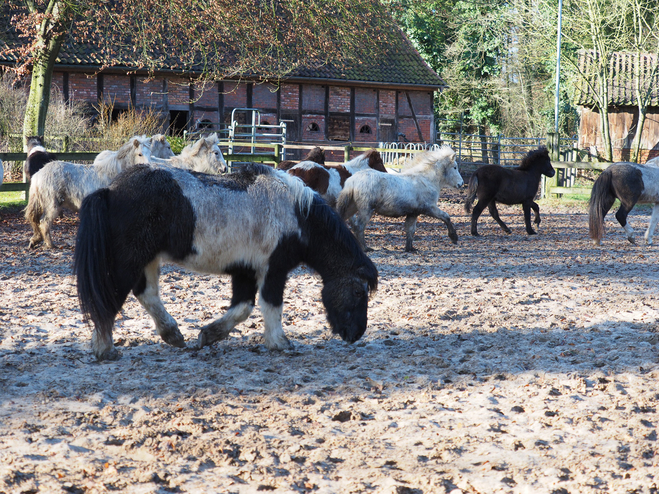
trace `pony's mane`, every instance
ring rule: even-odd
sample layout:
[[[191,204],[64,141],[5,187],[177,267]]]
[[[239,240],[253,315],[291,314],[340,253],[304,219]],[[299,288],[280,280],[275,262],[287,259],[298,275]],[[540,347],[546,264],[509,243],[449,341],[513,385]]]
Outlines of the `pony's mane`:
[[[291,175],[284,171],[273,168],[266,165],[251,163],[241,167],[236,174],[245,176],[266,175],[270,176],[280,181],[289,191],[292,194],[294,205],[299,208],[304,217],[308,215],[312,204],[316,195],[315,191],[305,185],[303,181],[297,177]]]
[[[436,170],[438,167],[437,163],[443,165],[447,158],[451,158],[455,155],[455,151],[448,145],[443,145],[437,150],[432,150],[419,153],[403,165],[402,173],[422,173],[428,171]]]
[[[528,170],[534,163],[539,156],[544,154],[548,154],[548,149],[544,146],[534,150],[530,151],[522,160],[518,168],[520,170]]]
[[[116,151],[107,150],[103,151],[97,155],[94,161],[94,166],[101,169],[104,173],[112,172],[117,173],[121,171],[122,167],[120,159],[126,156],[132,149],[134,140],[136,140],[144,146],[150,149],[150,139],[145,135],[132,137]]]
[[[208,137],[203,137],[193,143],[189,144],[183,148],[179,156],[184,159],[199,155],[202,148],[206,146],[209,150],[214,145],[219,143],[219,139],[216,132]]]
[[[352,267],[354,271],[360,270],[362,275],[366,277],[369,288],[369,296],[373,294],[377,289],[378,284],[377,271],[368,257],[361,248],[356,238],[339,216],[318,194],[313,194],[313,202],[310,206],[310,212],[316,221],[324,226],[329,236],[345,247],[354,258]],[[373,266],[374,270],[366,270],[369,265]]]

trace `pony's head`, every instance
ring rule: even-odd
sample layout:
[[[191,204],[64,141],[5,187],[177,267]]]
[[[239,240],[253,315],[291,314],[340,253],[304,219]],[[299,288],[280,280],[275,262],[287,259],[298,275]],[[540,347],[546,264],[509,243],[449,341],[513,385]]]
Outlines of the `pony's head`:
[[[548,149],[543,146],[536,150],[530,151],[523,159],[519,167],[520,170],[526,170],[535,169],[548,177],[552,177],[556,174],[551,162]]]
[[[325,150],[317,146],[310,150],[306,157],[301,161],[312,161],[318,164],[325,165]]]
[[[353,343],[361,338],[367,328],[367,315],[369,295],[377,289],[377,283],[378,275],[377,270],[370,260],[365,256],[364,257],[368,262],[347,276],[332,279],[325,281],[322,291],[322,300],[326,310],[327,318],[333,333],[338,335],[345,341]]]
[[[440,187],[447,187],[459,188],[464,185],[464,181],[459,172],[455,151],[449,146],[444,145],[437,150],[433,150],[420,153],[410,162],[404,166],[403,173],[408,174],[420,174],[427,175],[431,177],[434,175]]]
[[[26,148],[28,156],[34,152],[39,151],[45,152],[46,150],[44,146],[42,138],[38,136],[31,136],[26,138]]]
[[[134,136],[117,150],[116,157],[122,164],[122,168],[140,164],[149,164],[151,158],[150,139],[145,136]]]
[[[167,140],[166,136],[162,134],[156,134],[150,138],[150,142],[151,156],[159,158],[166,159],[173,157],[176,154],[172,151],[170,143]]]
[[[219,139],[216,132],[208,137],[203,137],[194,143],[185,147],[182,151],[180,156],[184,161],[188,161],[194,164],[193,169],[202,173],[217,174],[225,173],[227,170],[227,165],[225,160],[219,147]]]

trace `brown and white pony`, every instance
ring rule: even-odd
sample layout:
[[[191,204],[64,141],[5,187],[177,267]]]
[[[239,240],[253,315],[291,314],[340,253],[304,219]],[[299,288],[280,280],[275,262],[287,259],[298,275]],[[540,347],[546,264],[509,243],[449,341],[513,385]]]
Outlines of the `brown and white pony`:
[[[325,165],[325,151],[319,147],[315,147],[310,150],[306,157],[300,162],[310,161],[321,165]],[[298,164],[297,162],[289,160],[284,160],[277,165],[277,169],[281,170],[286,171]]]
[[[286,171],[290,174],[299,178],[309,187],[318,192],[321,196],[330,206],[335,207],[337,199],[343,188],[345,181],[355,173],[361,170],[368,169],[387,173],[381,156],[378,151],[372,149],[359,156],[341,165],[322,165],[309,161],[303,161]]]

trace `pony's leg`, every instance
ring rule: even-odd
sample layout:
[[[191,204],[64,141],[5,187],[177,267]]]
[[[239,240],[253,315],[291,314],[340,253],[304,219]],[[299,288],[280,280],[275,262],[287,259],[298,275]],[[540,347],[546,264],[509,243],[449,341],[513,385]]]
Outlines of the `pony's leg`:
[[[406,241],[405,252],[415,252],[418,250],[413,247],[413,240],[416,229],[418,215],[413,215],[411,214],[406,217],[405,223]]]
[[[473,207],[471,219],[471,236],[479,236],[477,229],[477,223],[478,219],[487,205],[489,204],[490,200],[479,199],[475,206]]]
[[[354,234],[363,250],[366,251],[371,251],[372,249],[367,247],[365,243],[365,229],[367,224],[370,220],[373,213],[368,211],[359,211],[358,213],[352,216],[352,221],[351,221]]]
[[[510,229],[501,219],[499,215],[498,210],[496,206],[496,203],[493,199],[488,205],[488,207],[490,214],[493,218],[498,223],[505,233],[510,234],[513,232]]]
[[[222,317],[201,328],[198,338],[198,348],[202,348],[215,342],[227,338],[234,327],[248,318],[254,308],[257,289],[257,280],[254,272],[248,269],[232,273],[232,298],[230,307]]]
[[[627,221],[627,217],[634,205],[629,205],[621,202],[621,206],[616,213],[615,216],[627,235],[627,238],[630,243],[635,244],[634,231],[630,224]]]
[[[652,240],[654,231],[658,221],[659,221],[659,203],[655,203],[653,209],[652,214],[648,228],[645,234],[645,239],[648,245],[652,245]]]
[[[535,216],[534,222],[536,225],[540,225],[541,221],[540,217],[539,208],[538,204],[535,201],[531,201],[530,207],[533,209]]]
[[[271,259],[271,266],[265,278],[260,293],[259,303],[264,321],[264,338],[266,347],[270,350],[285,350],[293,347],[283,331],[282,322],[283,295],[288,271],[293,267],[288,263],[282,263],[275,269]]]
[[[531,201],[524,201],[522,204],[526,229],[528,235],[536,235],[537,233],[533,229],[531,223]]]
[[[457,244],[458,238],[457,233],[452,223],[448,214],[436,206],[433,206],[424,213],[428,215],[440,220],[446,224],[448,231],[448,235],[451,240],[454,244]]]
[[[137,299],[152,318],[156,326],[157,332],[164,341],[172,346],[181,347],[185,347],[185,340],[183,336],[180,332],[176,321],[166,310],[159,296],[159,273],[160,259],[156,258],[144,268],[143,273],[144,278],[137,285],[133,290]]]

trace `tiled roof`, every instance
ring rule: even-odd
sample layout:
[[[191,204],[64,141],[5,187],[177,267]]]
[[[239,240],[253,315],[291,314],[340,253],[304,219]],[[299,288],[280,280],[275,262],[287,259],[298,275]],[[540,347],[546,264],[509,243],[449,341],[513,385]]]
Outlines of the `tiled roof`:
[[[609,62],[609,68],[610,78],[608,82],[609,106],[636,106],[636,83],[634,79],[634,71],[639,59],[638,54],[626,52],[614,52]],[[642,92],[647,91],[649,87],[651,91],[650,100],[648,106],[659,106],[659,72],[650,79],[652,68],[657,62],[657,56],[650,54],[642,54],[640,58],[642,70],[646,76],[641,78]],[[587,74],[593,86],[596,79],[595,74],[595,66],[596,54],[595,50],[584,50],[579,53],[579,69],[582,74]],[[576,94],[576,104],[582,106],[591,106],[595,103],[591,90],[582,78]]]
[[[377,54],[366,60],[354,60],[338,65],[316,63],[312,66],[297,68],[286,76],[287,79],[308,78],[352,82],[376,83],[396,85],[417,85],[435,88],[445,87],[445,83],[430,66],[426,63],[407,37],[399,28],[393,26],[387,34],[388,42],[383,49],[377,50]],[[73,44],[71,38],[63,43],[55,65],[82,68],[97,68],[103,65],[99,47],[92,44]],[[155,71],[201,72],[201,66],[185,66],[176,59],[163,55]],[[121,62],[112,66],[116,68],[132,70],[137,69],[136,60],[132,58],[129,50],[125,50],[119,57]],[[0,31],[0,50],[3,38],[7,43],[14,44],[21,42],[15,32],[11,29],[4,32]],[[13,63],[17,61],[6,56],[0,58],[0,63]],[[8,26],[10,22],[6,23],[0,11],[0,22]]]

